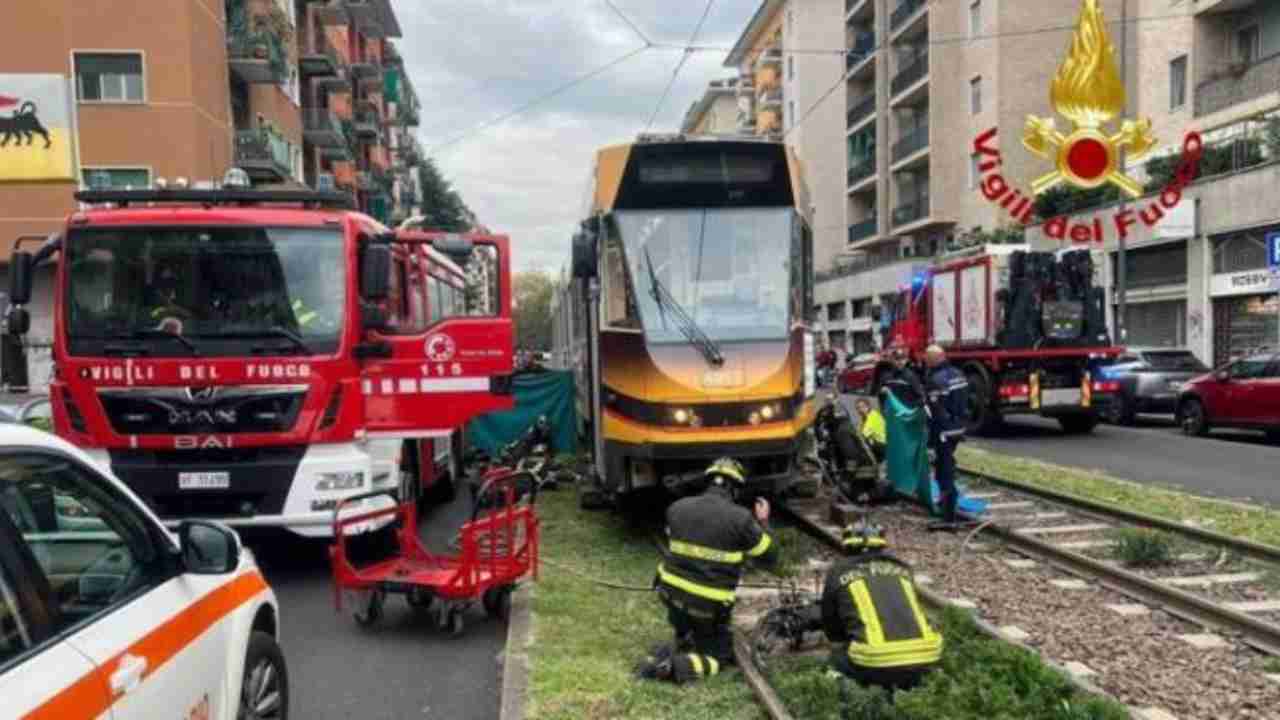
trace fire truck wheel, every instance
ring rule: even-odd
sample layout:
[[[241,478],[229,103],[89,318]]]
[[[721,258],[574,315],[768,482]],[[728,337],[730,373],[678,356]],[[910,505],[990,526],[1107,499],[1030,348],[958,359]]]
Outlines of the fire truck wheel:
[[[357,623],[363,627],[369,627],[381,620],[385,598],[385,591],[377,589],[369,592],[363,608],[359,608],[353,612],[353,616]]]
[[[989,373],[982,366],[972,365],[965,369],[967,379],[970,385],[969,406],[969,420],[966,431],[974,435],[982,436],[994,434],[1001,426],[1002,418],[998,409],[992,402],[992,390],[993,384]]]

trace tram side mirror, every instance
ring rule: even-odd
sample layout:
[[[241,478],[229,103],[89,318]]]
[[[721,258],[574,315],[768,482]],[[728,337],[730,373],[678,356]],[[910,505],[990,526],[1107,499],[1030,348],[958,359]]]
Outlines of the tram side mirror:
[[[597,261],[594,236],[585,232],[581,232],[574,235],[572,242],[572,259],[573,275],[578,278],[588,279],[596,275]]]
[[[460,265],[465,265],[474,251],[474,244],[471,239],[452,234],[447,234],[432,241],[432,248],[451,258]]]
[[[29,303],[32,291],[32,276],[34,264],[32,253],[24,251],[15,251],[11,256],[9,268],[9,296],[11,304],[22,305]]]
[[[391,246],[380,243],[368,243],[363,245],[360,258],[360,289],[361,297],[367,301],[378,302],[386,300],[390,293],[390,278],[392,259]]]

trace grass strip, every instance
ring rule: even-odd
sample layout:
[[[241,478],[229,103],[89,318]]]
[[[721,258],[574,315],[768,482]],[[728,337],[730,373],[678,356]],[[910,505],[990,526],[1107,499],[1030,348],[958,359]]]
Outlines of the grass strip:
[[[678,718],[688,720],[765,718],[740,674],[733,669],[707,682],[685,687],[633,679],[632,667],[652,646],[672,640],[663,609],[652,593],[619,591],[602,588],[579,576],[547,564],[533,590],[533,641],[530,651],[531,670],[528,715],[531,720],[598,718]],[[543,494],[538,501],[543,524],[542,557],[602,580],[637,586],[648,586],[654,575],[657,557],[647,528],[633,528],[613,513],[579,511],[574,492],[567,490]]]
[[[794,716],[814,720],[933,720],[941,717],[950,720],[1119,720],[1130,717],[1123,707],[1110,700],[1078,692],[1060,673],[1041,662],[1032,652],[983,636],[967,612],[949,609],[933,618],[946,643],[942,662],[916,689],[891,695],[885,690],[843,683],[829,676],[822,659],[810,657],[785,658],[771,663],[770,681]]]
[[[1179,522],[1191,520],[1201,524],[1211,520],[1209,527],[1218,532],[1272,545],[1280,545],[1280,513],[1264,507],[1200,497],[1188,493],[1146,485],[1109,476],[1099,472],[1066,467],[1023,458],[1008,456],[969,446],[961,446],[957,452],[957,458],[961,469],[987,474],[1120,506],[1138,509],[1146,513]]]

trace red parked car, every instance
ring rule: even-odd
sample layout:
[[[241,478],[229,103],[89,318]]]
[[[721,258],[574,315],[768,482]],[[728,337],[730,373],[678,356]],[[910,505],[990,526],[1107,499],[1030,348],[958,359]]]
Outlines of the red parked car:
[[[868,394],[872,392],[872,384],[878,360],[878,355],[871,353],[865,353],[849,359],[844,369],[837,374],[836,384],[838,392],[842,394],[855,393],[861,393]]]
[[[1183,386],[1179,399],[1177,417],[1186,435],[1204,436],[1213,427],[1230,427],[1264,431],[1271,442],[1280,442],[1280,354],[1266,353],[1236,360],[1210,373],[1192,379]]]

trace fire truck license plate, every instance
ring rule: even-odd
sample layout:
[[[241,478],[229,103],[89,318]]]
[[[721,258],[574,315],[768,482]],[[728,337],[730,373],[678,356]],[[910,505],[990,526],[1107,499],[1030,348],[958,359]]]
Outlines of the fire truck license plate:
[[[191,472],[189,473],[179,473],[179,489],[186,490],[228,489],[230,485],[229,472]]]

